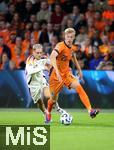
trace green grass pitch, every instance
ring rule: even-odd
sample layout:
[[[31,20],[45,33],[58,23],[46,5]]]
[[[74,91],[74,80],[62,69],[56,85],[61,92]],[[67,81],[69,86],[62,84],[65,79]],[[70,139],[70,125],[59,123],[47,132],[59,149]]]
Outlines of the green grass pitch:
[[[68,112],[70,112],[73,116],[73,122],[71,125],[67,126],[60,124],[59,119],[59,114],[54,111],[52,114],[52,117],[53,121],[50,126],[51,130],[51,150],[114,150],[114,110],[101,110],[100,114],[94,119],[91,119],[88,114],[85,110],[75,110],[69,109]],[[35,109],[26,109],[28,110],[22,109],[0,109],[0,124],[4,124],[25,125],[35,125],[39,124],[39,125],[43,124],[44,119],[41,112],[40,112]]]

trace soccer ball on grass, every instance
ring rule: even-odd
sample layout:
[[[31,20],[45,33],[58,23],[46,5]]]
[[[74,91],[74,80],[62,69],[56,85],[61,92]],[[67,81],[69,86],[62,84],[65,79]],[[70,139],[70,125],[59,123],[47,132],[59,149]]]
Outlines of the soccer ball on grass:
[[[68,113],[62,113],[60,117],[60,122],[65,125],[70,125],[72,123],[73,117]]]

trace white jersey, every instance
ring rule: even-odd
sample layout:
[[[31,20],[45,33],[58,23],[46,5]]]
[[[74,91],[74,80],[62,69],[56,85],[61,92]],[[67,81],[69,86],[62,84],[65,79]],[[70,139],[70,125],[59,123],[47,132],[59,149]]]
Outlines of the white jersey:
[[[26,66],[25,71],[26,69],[26,74],[28,86],[30,89],[31,95],[34,101],[35,104],[38,100],[39,99],[41,98],[41,95],[43,88],[47,86],[48,85],[46,80],[45,78],[45,74],[42,72],[45,70],[45,66],[46,64],[50,64],[50,60],[48,59],[39,59],[41,60],[34,59],[36,58],[32,55],[30,56],[29,56],[26,62]]]

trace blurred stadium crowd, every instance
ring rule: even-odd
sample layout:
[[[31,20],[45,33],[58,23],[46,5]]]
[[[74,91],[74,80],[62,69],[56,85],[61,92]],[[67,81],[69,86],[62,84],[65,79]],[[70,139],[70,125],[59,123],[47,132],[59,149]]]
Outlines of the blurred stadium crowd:
[[[9,69],[9,70],[20,69],[25,69],[25,63],[26,59],[32,52],[32,44],[39,43],[43,44],[45,54],[49,55],[56,44],[60,41],[64,40],[64,31],[67,27],[71,27],[75,28],[76,32],[76,38],[74,41],[76,48],[77,58],[82,69],[97,70],[114,70],[114,0],[49,0],[45,1],[41,0],[0,0],[0,70],[4,70]],[[73,69],[75,68],[72,63],[70,64]]]

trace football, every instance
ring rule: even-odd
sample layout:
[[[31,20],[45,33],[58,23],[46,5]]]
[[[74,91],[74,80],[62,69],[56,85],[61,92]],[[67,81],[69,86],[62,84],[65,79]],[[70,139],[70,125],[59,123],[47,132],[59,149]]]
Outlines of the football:
[[[60,122],[65,125],[70,125],[72,123],[73,117],[68,113],[62,113],[60,117]]]

